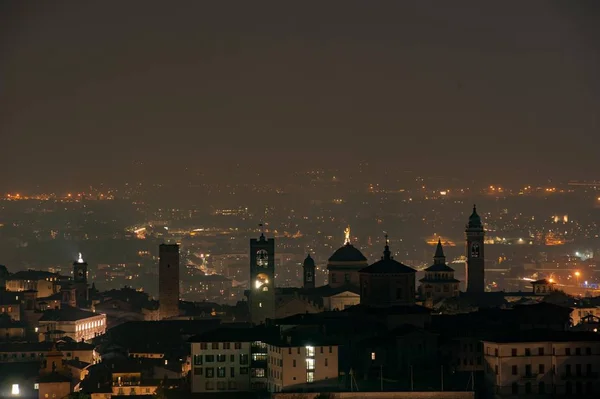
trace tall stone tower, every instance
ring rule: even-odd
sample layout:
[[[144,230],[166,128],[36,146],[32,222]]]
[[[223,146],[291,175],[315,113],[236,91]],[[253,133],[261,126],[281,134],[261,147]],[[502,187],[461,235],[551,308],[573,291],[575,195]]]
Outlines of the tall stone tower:
[[[309,254],[304,261],[303,266],[303,289],[315,289],[315,263],[313,258]]]
[[[179,271],[179,246],[176,244],[161,244],[159,248],[159,313],[161,319],[171,318],[179,315],[179,288],[180,284]]]
[[[80,252],[78,258],[73,264],[73,278],[76,298],[75,300],[77,307],[87,307],[89,300],[88,273],[88,264],[83,259]]]
[[[275,243],[273,238],[266,239],[262,233],[259,239],[250,239],[250,274],[249,305],[251,320],[254,324],[258,324],[262,323],[268,318],[274,318],[275,314],[275,288],[274,284],[275,272]]]
[[[465,230],[466,236],[466,247],[467,265],[466,269],[467,283],[467,292],[472,293],[480,293],[484,292],[485,284],[484,277],[485,269],[484,246],[484,238],[485,234],[480,216],[477,213],[475,204],[472,212]]]

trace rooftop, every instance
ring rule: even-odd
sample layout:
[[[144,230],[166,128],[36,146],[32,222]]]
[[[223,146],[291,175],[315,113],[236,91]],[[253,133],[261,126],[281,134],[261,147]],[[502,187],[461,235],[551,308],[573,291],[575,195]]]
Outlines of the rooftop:
[[[363,255],[361,251],[356,248],[348,242],[333,253],[333,255],[327,260],[330,262],[364,262],[368,259]]]
[[[54,309],[45,311],[43,315],[39,321],[75,321],[101,315],[101,314],[88,311],[73,307],[64,306],[59,309]]]
[[[559,331],[544,329],[530,329],[532,330],[517,331],[506,333],[495,334],[487,339],[482,340],[487,342],[506,343],[533,342],[600,342],[600,335],[596,333],[584,331]]]
[[[45,271],[33,270],[27,270],[25,271],[20,271],[13,274],[8,277],[7,280],[44,280],[48,278],[52,278],[59,277],[58,273],[53,273]]]
[[[50,351],[53,346],[52,342],[42,341],[44,342],[10,342],[12,343],[4,342],[0,343],[0,353],[13,352],[39,352]],[[57,348],[62,351],[85,350],[94,350],[94,345],[81,342],[74,342],[59,341],[57,344]]]
[[[481,217],[478,215],[475,204],[473,207],[473,211],[469,219],[467,226],[467,228],[472,228],[479,229],[483,228],[483,223],[482,225]]]
[[[416,270],[397,261],[392,257],[390,251],[389,246],[386,242],[386,244],[383,257],[378,261],[367,267],[360,270],[359,273],[378,274],[401,274],[416,273]],[[386,240],[387,242],[387,235]]]
[[[262,326],[257,327],[247,328],[232,328],[226,327],[220,328],[196,335],[190,338],[187,342],[247,342],[262,341],[271,336],[278,336],[278,329]]]
[[[280,335],[268,338],[264,340],[267,343],[279,347],[295,347],[318,346],[336,346],[339,344],[334,340],[316,332],[309,332],[305,330],[300,331],[293,331],[283,336]]]

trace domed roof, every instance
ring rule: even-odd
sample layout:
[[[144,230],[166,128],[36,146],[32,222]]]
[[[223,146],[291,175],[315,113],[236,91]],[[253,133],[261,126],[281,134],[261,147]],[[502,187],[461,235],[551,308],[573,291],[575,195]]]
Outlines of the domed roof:
[[[310,254],[309,253],[303,263],[303,266],[306,267],[315,267],[315,263],[313,258],[312,258]]]
[[[348,242],[346,244],[335,251],[333,255],[329,258],[329,262],[363,262],[367,261],[366,257],[361,253],[361,251],[356,248]]]
[[[476,206],[474,204],[473,209],[473,211],[470,217],[469,216],[468,228],[479,228],[483,227],[481,220],[481,218],[478,214],[476,210]]]

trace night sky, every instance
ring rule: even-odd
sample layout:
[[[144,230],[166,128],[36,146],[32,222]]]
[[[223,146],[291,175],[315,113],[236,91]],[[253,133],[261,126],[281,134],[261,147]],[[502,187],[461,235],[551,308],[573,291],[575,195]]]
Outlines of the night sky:
[[[309,166],[340,167],[363,160],[388,165],[391,170],[411,170],[476,178],[530,175],[564,178],[600,178],[600,8],[597,1],[316,1],[312,2],[196,1],[14,1],[0,4],[0,133],[1,137],[0,190],[42,184],[74,184],[116,181],[127,177],[133,162],[142,162],[143,173],[180,178],[182,168],[225,170],[232,164],[280,173]]]

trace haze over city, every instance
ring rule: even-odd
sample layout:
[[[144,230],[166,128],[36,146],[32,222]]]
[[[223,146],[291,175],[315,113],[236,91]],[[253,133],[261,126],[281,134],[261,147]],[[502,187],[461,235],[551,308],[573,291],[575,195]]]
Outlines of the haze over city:
[[[277,2],[188,2],[166,9],[162,2],[55,2],[4,2],[1,11],[2,91],[2,187],[7,190],[22,190],[36,187],[73,189],[91,184],[159,179],[186,184],[186,170],[214,175],[215,179],[236,179],[234,164],[278,180],[306,167],[345,168],[355,160],[367,161],[391,172],[405,170],[471,179],[502,178],[505,184],[524,175],[545,178],[592,178],[599,165],[595,150],[598,138],[600,98],[598,4],[592,0],[572,3],[553,1],[497,2],[457,1],[445,4],[429,1],[377,2],[366,7],[359,1],[289,4]]]

